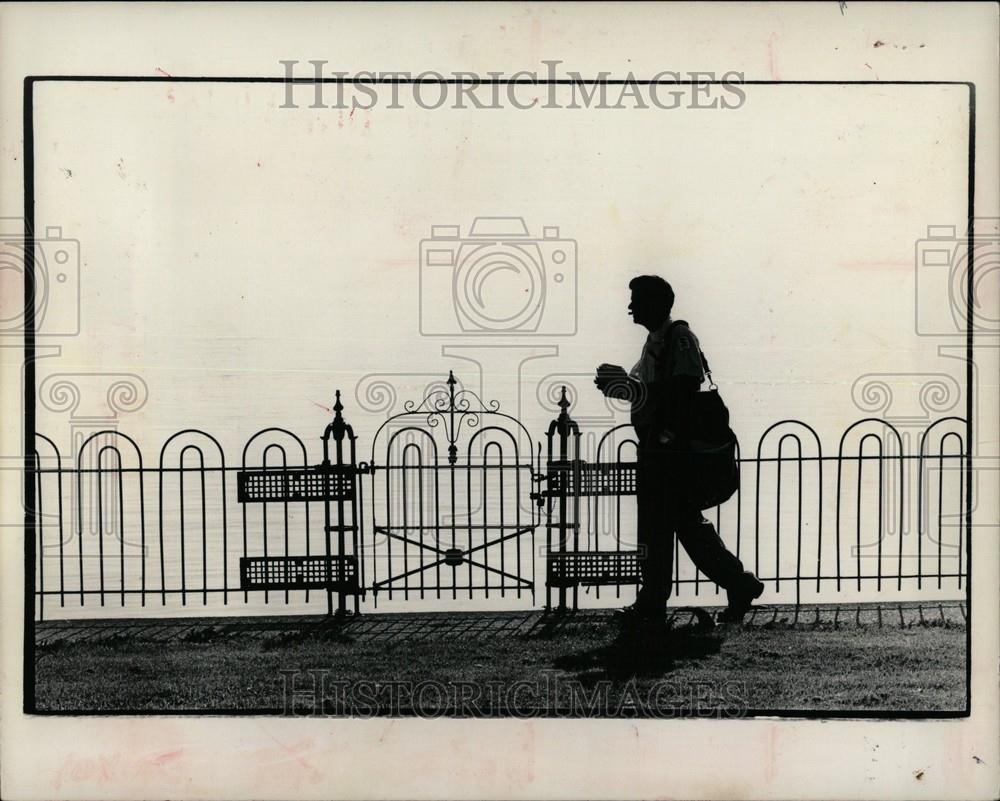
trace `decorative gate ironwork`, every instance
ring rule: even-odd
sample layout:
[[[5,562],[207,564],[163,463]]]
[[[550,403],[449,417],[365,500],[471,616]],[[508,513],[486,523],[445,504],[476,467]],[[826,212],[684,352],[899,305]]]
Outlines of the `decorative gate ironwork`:
[[[263,590],[266,598],[270,589],[284,590],[287,604],[289,590],[326,589],[328,614],[334,614],[334,592],[338,593],[337,614],[347,613],[347,596],[353,596],[355,614],[360,611],[359,599],[363,577],[359,579],[357,558],[360,515],[359,484],[354,430],[343,418],[340,390],[336,390],[333,419],[322,435],[323,461],[317,466],[289,469],[282,450],[283,462],[280,468],[240,472],[237,477],[238,499],[244,506],[244,538],[247,504],[263,504],[264,555],[255,557],[247,556],[244,539],[244,556],[240,560],[240,582],[245,594],[254,589]],[[308,515],[306,511],[305,554],[293,555],[289,553],[287,516],[288,502],[305,503],[307,507],[310,501],[323,503],[324,512],[324,553],[320,556],[309,554]],[[285,533],[284,556],[269,556],[267,552],[266,507],[268,503],[283,504],[285,509]],[[333,549],[332,536],[337,533],[336,554]],[[331,461],[331,439],[335,453]]]
[[[363,550],[369,589],[377,602],[380,593],[388,599],[478,597],[535,597],[535,559],[534,536],[540,514],[531,497],[540,462],[540,446],[535,447],[528,431],[518,420],[499,411],[499,402],[484,403],[473,391],[460,388],[452,372],[442,387],[431,391],[418,403],[406,402],[403,412],[389,417],[375,433],[368,472],[372,473],[372,525],[365,535]]]

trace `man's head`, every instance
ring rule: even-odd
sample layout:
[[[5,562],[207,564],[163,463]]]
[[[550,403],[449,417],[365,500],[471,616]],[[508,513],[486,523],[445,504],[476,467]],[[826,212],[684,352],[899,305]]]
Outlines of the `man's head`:
[[[674,293],[669,283],[659,276],[649,275],[642,275],[630,280],[629,287],[631,294],[631,301],[628,307],[635,323],[643,326],[651,331],[655,331],[669,318],[674,302]]]

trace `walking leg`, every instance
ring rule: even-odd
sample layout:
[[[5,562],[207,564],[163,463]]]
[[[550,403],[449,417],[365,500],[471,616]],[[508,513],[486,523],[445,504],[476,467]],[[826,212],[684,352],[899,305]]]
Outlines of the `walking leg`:
[[[687,505],[678,509],[676,529],[678,538],[695,565],[704,575],[724,589],[728,589],[739,586],[744,576],[744,566],[738,557],[728,550],[712,524],[701,513],[695,506]]]
[[[673,558],[673,523],[663,467],[655,457],[640,458],[637,468],[637,535],[642,586],[637,601],[640,605],[664,609],[671,590],[670,576]]]
[[[696,566],[710,579],[727,591],[728,606],[721,618],[726,621],[740,621],[753,602],[763,593],[764,585],[750,572],[745,570],[742,561],[727,549],[712,524],[704,518],[697,507],[686,505],[677,511],[677,536]]]

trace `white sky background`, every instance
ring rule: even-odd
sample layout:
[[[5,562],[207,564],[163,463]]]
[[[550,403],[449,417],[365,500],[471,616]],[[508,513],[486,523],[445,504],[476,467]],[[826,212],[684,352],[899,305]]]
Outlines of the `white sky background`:
[[[441,356],[441,345],[483,344],[483,336],[421,337],[419,327],[419,247],[434,225],[459,225],[464,236],[475,216],[521,215],[535,237],[548,225],[578,244],[578,331],[574,336],[487,337],[492,344],[559,347],[559,356],[529,362],[520,389],[523,419],[539,437],[552,414],[535,400],[536,382],[549,373],[581,373],[581,416],[606,409],[588,377],[600,361],[632,365],[646,335],[625,316],[630,276],[653,271],[671,280],[678,297],[674,315],[690,320],[712,363],[746,450],[770,423],[789,416],[813,424],[831,450],[847,424],[866,415],[852,404],[852,382],[868,372],[946,372],[964,386],[964,363],[936,355],[940,340],[915,335],[914,248],[930,223],[962,225],[966,211],[967,90],[952,86],[748,86],[741,109],[576,109],[424,110],[405,94],[404,109],[387,109],[389,88],[371,111],[309,109],[311,87],[298,88],[299,109],[282,109],[282,85],[73,83],[35,86],[36,225],[58,225],[81,245],[81,337],[60,340],[64,357],[38,366],[39,383],[51,372],[134,372],[150,387],[148,404],[118,423],[152,456],[169,434],[189,426],[213,433],[235,457],[250,433],[277,424],[315,441],[326,422],[334,388],[343,389],[348,418],[363,437],[380,419],[359,409],[353,392],[369,373],[426,373],[426,378],[401,379],[399,401],[418,397],[423,384],[452,367],[473,389],[478,376],[466,362]],[[495,349],[484,363],[484,394],[516,412],[514,368],[525,351]],[[39,429],[68,444],[68,415],[39,408]],[[435,315],[451,314],[443,300],[430,307]],[[552,296],[544,314],[563,315]]]

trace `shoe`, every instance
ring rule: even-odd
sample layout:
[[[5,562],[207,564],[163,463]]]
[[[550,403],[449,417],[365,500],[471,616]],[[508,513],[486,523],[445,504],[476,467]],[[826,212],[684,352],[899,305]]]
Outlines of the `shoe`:
[[[718,614],[717,621],[721,623],[741,623],[745,615],[751,607],[753,602],[762,595],[765,585],[750,572],[743,573],[744,582],[742,586],[736,589],[727,591],[729,602],[728,607]]]

